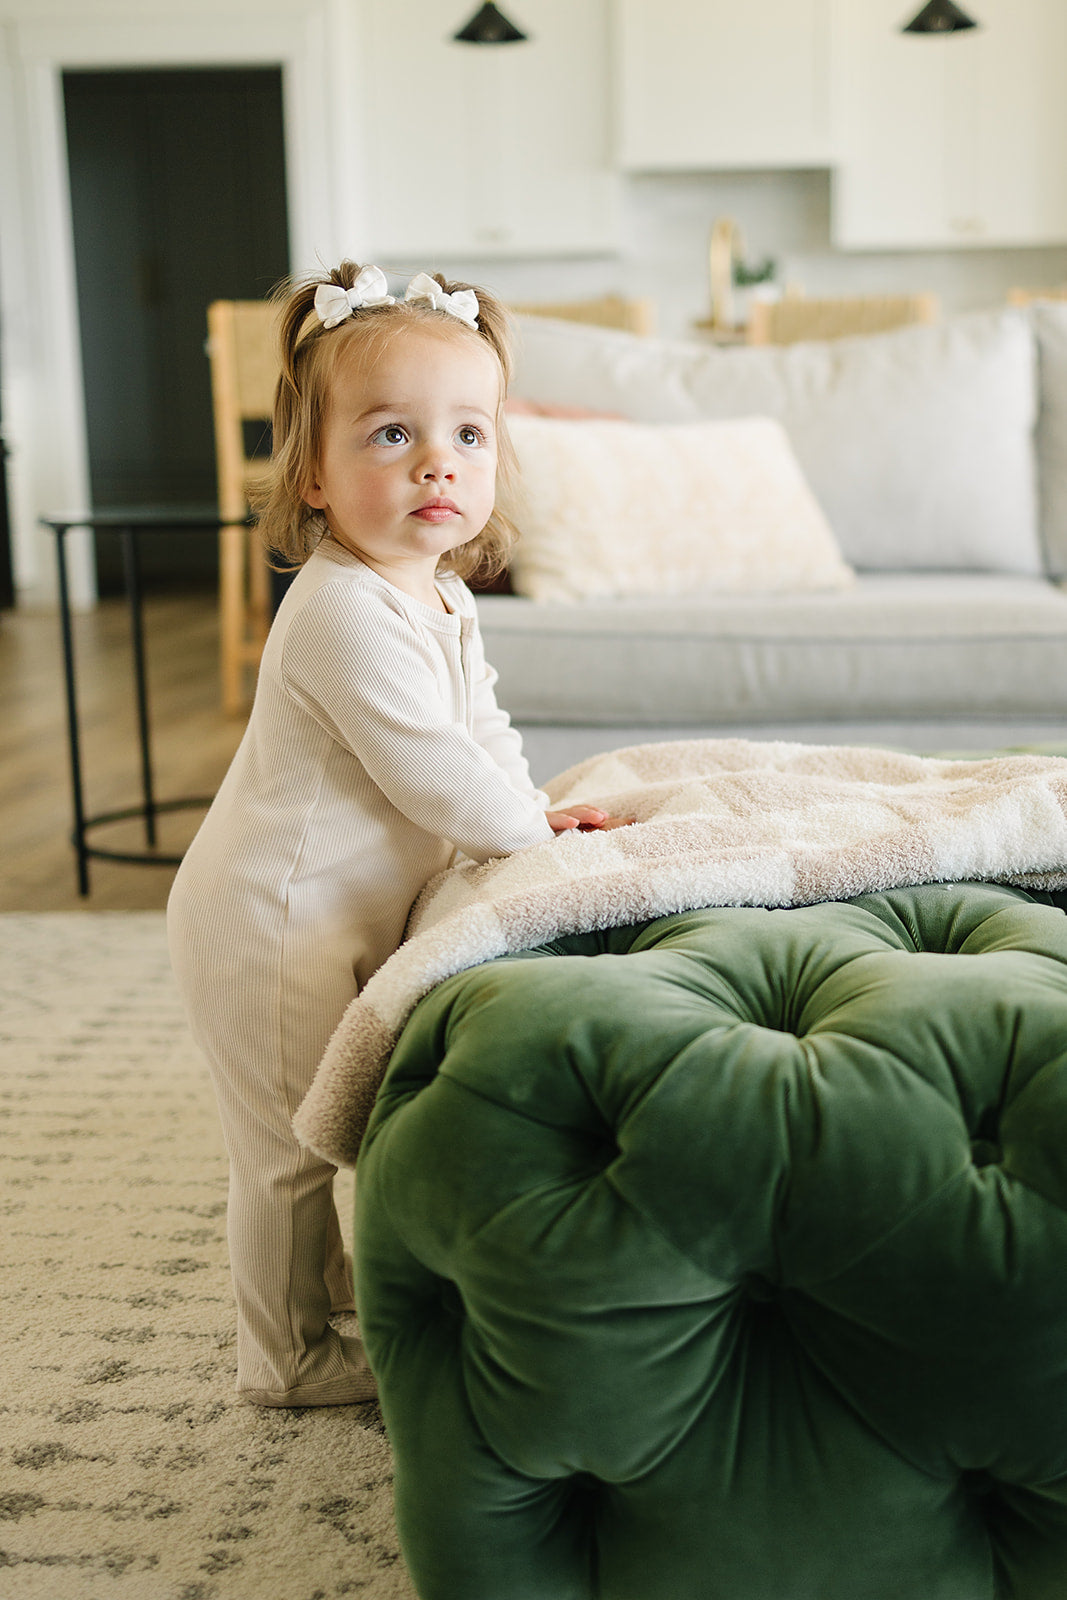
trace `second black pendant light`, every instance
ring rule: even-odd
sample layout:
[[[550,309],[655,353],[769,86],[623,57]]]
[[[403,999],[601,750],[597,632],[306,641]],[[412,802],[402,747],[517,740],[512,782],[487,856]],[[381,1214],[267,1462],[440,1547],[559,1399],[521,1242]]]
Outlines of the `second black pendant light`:
[[[453,35],[455,41],[478,44],[496,44],[522,41],[527,38],[491,1],[487,0],[463,28]]]
[[[943,33],[959,31],[976,27],[978,24],[950,0],[930,0],[912,20],[901,29],[905,32],[918,33]]]

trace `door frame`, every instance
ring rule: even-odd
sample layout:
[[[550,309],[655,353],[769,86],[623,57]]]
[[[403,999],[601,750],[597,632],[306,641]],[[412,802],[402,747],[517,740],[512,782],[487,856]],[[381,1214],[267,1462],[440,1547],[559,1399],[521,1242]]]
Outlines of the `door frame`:
[[[88,506],[89,474],[64,115],[62,73],[75,68],[281,67],[291,263],[296,272],[358,252],[364,206],[359,183],[355,24],[352,0],[290,1],[289,15],[263,14],[236,0],[220,8],[136,20],[108,18],[12,23],[0,34],[0,366],[9,460],[13,557],[20,604],[51,603],[55,595],[54,552],[36,520],[41,513]],[[71,568],[73,602],[85,608],[95,600],[91,535],[72,535]]]

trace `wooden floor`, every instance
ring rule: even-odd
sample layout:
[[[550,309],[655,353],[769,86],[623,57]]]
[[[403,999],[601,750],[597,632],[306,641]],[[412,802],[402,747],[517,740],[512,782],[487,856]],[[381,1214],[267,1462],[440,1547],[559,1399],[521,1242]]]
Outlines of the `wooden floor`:
[[[0,621],[0,912],[162,908],[175,870],[158,864],[138,865],[90,861],[91,894],[79,897],[70,834],[72,812],[59,623],[54,612],[4,611]],[[225,718],[219,708],[216,597],[205,594],[145,598],[145,633],[157,799],[214,793],[241,736],[242,722]],[[139,802],[139,766],[129,641],[124,602],[108,600],[74,620],[87,811],[92,814]],[[160,850],[180,855],[203,814],[192,810],[161,818]],[[96,830],[92,842],[111,848],[144,848],[141,823],[123,823]]]

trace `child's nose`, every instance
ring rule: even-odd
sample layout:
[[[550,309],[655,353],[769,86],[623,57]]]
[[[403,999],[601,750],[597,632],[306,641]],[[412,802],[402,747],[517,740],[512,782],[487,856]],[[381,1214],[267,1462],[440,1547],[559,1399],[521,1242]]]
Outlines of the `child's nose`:
[[[453,478],[456,473],[456,456],[449,440],[442,438],[428,438],[420,452],[416,472],[422,483],[431,483],[440,478]]]
[[[455,459],[447,447],[428,448],[420,463],[419,472],[422,481],[432,481],[440,479],[451,479],[455,473]]]

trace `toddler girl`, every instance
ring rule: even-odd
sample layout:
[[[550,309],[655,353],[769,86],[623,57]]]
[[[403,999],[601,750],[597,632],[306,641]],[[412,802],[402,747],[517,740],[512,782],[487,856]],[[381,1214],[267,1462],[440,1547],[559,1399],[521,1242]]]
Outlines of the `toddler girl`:
[[[465,575],[504,564],[511,529],[494,507],[498,467],[510,464],[501,408],[510,370],[505,312],[487,293],[420,273],[396,301],[381,270],[345,262],[327,277],[291,286],[281,319],[282,369],[274,403],[274,453],[260,520],[266,543],[300,569],[281,604],[266,644],[248,728],[220,790],[178,872],[167,909],[172,958],[195,1037],[210,1063],[230,1162],[229,1247],[238,1312],[237,1389],[251,1403],[274,1406],[339,1404],[367,1399],[375,1392],[359,1339],[340,1335],[328,1319],[354,1305],[332,1194],[333,1167],[297,1145],[290,1122],[347,1003],[401,941],[408,911],[423,884],[459,852],[479,862],[541,842],[566,828],[616,825],[595,807],[554,814],[531,781],[518,736],[497,704]]]

